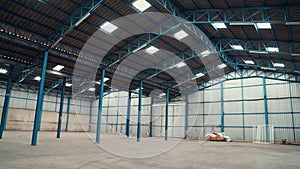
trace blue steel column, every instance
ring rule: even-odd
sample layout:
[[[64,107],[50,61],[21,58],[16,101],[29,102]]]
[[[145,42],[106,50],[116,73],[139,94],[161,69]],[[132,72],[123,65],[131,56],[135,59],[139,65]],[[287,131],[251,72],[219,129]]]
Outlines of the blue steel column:
[[[221,101],[221,132],[224,132],[224,93],[223,82],[220,83],[220,87]]]
[[[39,121],[39,122],[37,126],[38,131],[40,131],[41,119],[41,115]],[[39,109],[39,112],[42,112],[43,106],[42,104]],[[44,100],[44,91],[41,95],[41,99]],[[56,105],[55,108],[56,109]],[[55,111],[56,111],[57,110],[55,110]]]
[[[138,116],[137,131],[137,142],[140,142],[141,122],[142,105],[142,89],[143,81],[140,81],[139,89],[139,93],[138,108]]]
[[[46,69],[48,58],[48,51],[45,51],[41,73],[40,78],[41,76],[41,78],[39,86],[38,96],[37,101],[35,115],[34,125],[32,139],[31,145],[34,146],[38,143],[37,142],[38,132],[41,120],[42,115],[43,97],[44,83],[45,81]]]
[[[266,83],[266,79],[264,76],[263,81],[263,85],[264,101],[264,107],[265,117],[266,133],[266,140],[268,143],[269,139],[269,132],[268,123],[269,125],[268,118],[268,111],[267,96]]]
[[[130,116],[131,102],[131,93],[129,90],[128,95],[127,109],[126,124],[126,133],[125,133],[128,138],[130,135]]]
[[[293,103],[292,95],[291,82],[289,82],[289,93],[290,97],[291,109],[292,123],[293,132],[293,136],[294,142],[296,142],[296,138],[295,127],[294,112],[294,108]]]
[[[61,96],[60,105],[59,115],[58,122],[57,137],[58,138],[60,138],[61,129],[62,121],[63,107],[64,103],[65,87],[66,83],[66,79],[64,76],[62,86]]]
[[[13,71],[14,67],[11,65],[10,67],[8,80],[7,83],[6,91],[5,96],[4,104],[2,112],[1,122],[0,131],[0,139],[2,139],[3,133],[3,132],[6,128],[6,124],[8,113],[8,111],[10,99],[12,84],[12,79]]]
[[[92,112],[93,107],[93,103],[91,100],[90,104],[90,108],[89,117],[89,132],[91,132],[92,124],[92,114],[93,110]]]
[[[186,95],[185,98],[185,119],[184,134],[184,139],[187,139],[188,137],[188,95]]]
[[[68,97],[68,102],[67,109],[67,113],[66,126],[66,132],[68,132],[69,119],[70,113],[70,103],[71,97]]]
[[[245,137],[245,115],[244,100],[244,85],[243,80],[243,76],[242,74],[241,83],[241,87],[242,101],[242,117],[243,131],[243,140],[247,139]]]
[[[168,138],[168,117],[169,111],[168,113],[169,108],[168,110],[169,100],[169,89],[167,89],[166,94],[166,107],[165,122],[165,140],[169,139]]]
[[[153,135],[153,110],[152,106],[153,102],[153,97],[151,97],[150,108],[150,117],[149,132],[149,137],[152,137]]]
[[[101,128],[102,122],[102,113],[103,99],[104,87],[104,83],[105,69],[102,69],[101,72],[101,80],[100,78],[101,82],[100,86],[99,99],[98,111],[97,124],[97,128],[96,141],[99,145],[100,141]]]

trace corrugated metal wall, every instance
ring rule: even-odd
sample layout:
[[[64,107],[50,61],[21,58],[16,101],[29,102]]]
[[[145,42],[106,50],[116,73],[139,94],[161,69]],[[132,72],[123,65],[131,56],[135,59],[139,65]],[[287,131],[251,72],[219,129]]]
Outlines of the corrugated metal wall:
[[[268,121],[269,125],[274,125],[275,135],[275,140],[280,141],[285,138],[290,142],[300,142],[300,84],[266,79],[265,81],[266,87],[263,86],[264,83],[262,78],[248,78],[244,79],[229,80],[201,91],[196,92],[187,96],[188,105],[185,106],[186,101],[184,96],[180,102],[170,102],[169,107],[169,137],[178,137],[183,138],[185,135],[186,107],[188,115],[188,137],[192,139],[204,139],[205,133],[214,131],[220,132],[223,125],[225,133],[235,140],[247,140],[251,141],[253,136],[253,126],[264,124]],[[114,92],[104,97],[103,102],[102,132],[113,133],[125,133],[125,129],[128,99],[128,92]],[[152,114],[153,136],[164,136],[165,120],[165,105],[164,100],[156,101],[151,102],[151,98],[142,98],[142,135],[148,136],[150,131],[151,112]],[[91,122],[90,127],[92,131],[96,130],[98,107],[98,100],[91,102],[74,98],[71,105],[71,113],[87,114],[91,114]],[[22,109],[35,109],[37,95],[33,93],[29,93],[16,91],[12,91],[10,107]],[[135,135],[137,130],[138,98],[137,94],[132,94],[130,109],[131,113],[130,133]],[[44,110],[56,112],[59,110],[60,95],[55,96],[46,95],[44,100]],[[3,106],[5,89],[0,89],[0,103]],[[64,111],[66,112],[67,104],[67,99],[65,99]],[[222,110],[224,113],[224,123],[222,123]]]

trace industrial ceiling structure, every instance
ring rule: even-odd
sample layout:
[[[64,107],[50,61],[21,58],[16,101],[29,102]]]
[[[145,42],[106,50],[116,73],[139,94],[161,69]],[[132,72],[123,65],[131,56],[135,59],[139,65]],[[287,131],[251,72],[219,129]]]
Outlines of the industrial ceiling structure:
[[[62,1],[46,0],[10,0],[0,2],[0,44],[0,69],[2,73],[0,77],[1,84],[5,85],[8,78],[10,66],[13,66],[12,79],[14,87],[23,90],[36,91],[39,85],[39,79],[45,51],[49,52],[45,82],[45,93],[54,94],[61,90],[64,76],[67,81],[66,93],[70,95],[75,94],[71,87],[74,68],[77,59],[81,58],[91,61],[93,60],[80,54],[81,49],[91,36],[105,24],[109,23],[119,18],[133,14],[143,15],[143,12],[159,12],[183,18],[201,30],[210,40],[220,56],[220,60],[205,58],[209,66],[194,56],[195,52],[177,39],[155,34],[147,33],[134,35],[119,42],[110,49],[99,66],[95,79],[89,79],[95,87],[89,91],[91,83],[87,83],[87,88],[83,93],[94,92],[99,93],[99,80],[101,76],[101,69],[106,69],[105,92],[111,91],[111,79],[118,65],[130,54],[149,45],[156,50],[163,49],[177,55],[192,72],[190,79],[196,80],[199,87],[212,79],[211,73],[215,78],[223,76],[222,71],[227,75],[234,72],[240,77],[250,70],[254,72],[262,71],[271,74],[277,73],[287,78],[291,76],[299,77],[300,71],[300,13],[300,2],[296,0],[244,0],[240,1],[234,0],[230,1],[224,0],[138,0],[144,8],[140,10],[135,4],[136,0],[66,0]],[[188,83],[178,84],[170,74],[162,70],[148,69],[141,72],[132,81],[130,89],[138,89],[139,81],[143,79],[143,91],[146,96],[157,87],[163,90],[170,89],[170,97],[179,96],[178,87],[187,85]],[[143,62],[154,62],[150,59],[142,61],[131,60],[131,68],[138,66]],[[136,23],[139,27],[144,23]]]

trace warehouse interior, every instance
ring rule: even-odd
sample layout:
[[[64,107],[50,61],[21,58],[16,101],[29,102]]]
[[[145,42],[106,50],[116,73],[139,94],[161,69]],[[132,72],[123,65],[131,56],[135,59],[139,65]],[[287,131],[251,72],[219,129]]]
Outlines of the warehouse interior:
[[[64,0],[60,1],[48,0],[2,0],[0,4],[0,109],[1,122],[0,131],[0,168],[161,168],[298,168],[300,153],[300,63],[300,3],[296,0],[213,0]],[[214,137],[212,133],[220,133],[229,137],[231,141],[209,141]]]

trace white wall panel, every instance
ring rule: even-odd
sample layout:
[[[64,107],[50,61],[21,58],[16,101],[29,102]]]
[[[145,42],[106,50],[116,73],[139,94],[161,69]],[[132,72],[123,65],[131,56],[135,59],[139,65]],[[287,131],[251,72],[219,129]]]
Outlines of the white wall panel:
[[[225,115],[227,113],[242,113],[242,102],[224,102],[224,111]]]
[[[294,119],[294,123],[295,127],[300,127],[300,114],[295,114],[293,115]],[[299,134],[300,136],[300,133]]]
[[[215,84],[217,85],[214,85],[208,88],[209,89],[219,89],[220,88],[220,84]]]
[[[229,89],[224,89],[224,100],[240,100],[242,99],[242,95],[241,88],[231,88]]]
[[[221,123],[221,115],[206,115],[204,119],[204,124],[207,125],[220,125]]]
[[[244,109],[245,113],[253,113],[260,112],[264,112],[264,100],[260,100],[256,101],[244,101]]]
[[[288,142],[294,141],[293,135],[293,131],[292,129],[280,128],[275,128],[274,135],[275,133],[275,140],[280,141],[281,143],[282,139],[287,139],[287,143]]]
[[[199,103],[195,104],[194,103],[190,103],[188,106],[188,114],[203,114],[203,106],[204,104],[203,103]],[[183,111],[185,111],[184,109]]]
[[[245,128],[245,140],[249,140],[252,141],[253,139],[253,128]]]
[[[262,84],[263,80],[262,82],[262,78],[246,78],[248,79],[243,79],[243,84],[244,86],[255,85]]]
[[[270,79],[266,79],[266,84],[274,84],[287,83],[282,81]]]
[[[138,98],[132,98],[131,101],[131,105],[138,105]]]
[[[225,131],[224,131],[226,135],[231,136],[229,137],[233,140],[243,140],[243,129],[241,128],[225,128]]]
[[[204,93],[204,100],[207,101],[220,101],[220,90],[205,90]]]
[[[207,114],[221,114],[221,103],[205,103],[204,106],[204,113]]]
[[[291,104],[290,99],[282,99],[278,100],[269,100],[267,101],[268,105],[268,112],[291,112]]]
[[[291,114],[270,114],[268,115],[269,121],[270,126],[271,124],[275,126],[286,127],[292,127],[293,125],[292,121],[292,117]]]
[[[203,100],[203,91],[198,91],[189,95],[188,96],[188,101],[189,103],[202,102]]]
[[[277,85],[267,85],[267,97],[270,98],[288,97],[290,96],[289,84],[279,84]]]
[[[242,88],[244,89],[244,99],[258,99],[263,98],[263,87],[261,86],[256,86],[254,87],[246,87]]]
[[[294,98],[292,99],[293,107],[293,112],[300,112],[300,99],[298,98]]]
[[[300,95],[300,84],[298,83],[293,83],[289,84],[291,85],[291,91],[292,97],[299,97]]]
[[[183,105],[178,105],[174,106],[168,106],[174,108],[174,114],[177,115],[185,115],[185,106]]]
[[[27,104],[26,107],[27,109],[31,109],[35,110],[36,106],[36,101],[34,100],[27,100]]]
[[[232,87],[237,87],[241,86],[241,80],[239,79],[235,80],[232,80],[226,81],[223,83],[223,87],[225,88]]]
[[[225,115],[224,118],[224,125],[227,126],[243,126],[243,122],[242,115]]]
[[[245,126],[254,126],[258,125],[265,124],[265,115],[263,114],[258,114],[254,115],[246,115],[244,116],[245,122]]]

